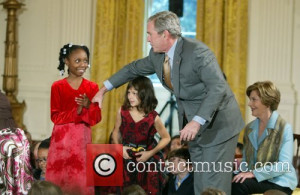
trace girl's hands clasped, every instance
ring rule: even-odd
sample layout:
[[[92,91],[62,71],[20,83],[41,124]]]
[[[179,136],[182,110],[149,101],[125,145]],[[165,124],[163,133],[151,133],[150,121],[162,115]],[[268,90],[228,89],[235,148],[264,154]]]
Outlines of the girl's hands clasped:
[[[127,150],[131,150],[133,148],[128,146],[123,146],[123,158],[126,159],[132,159],[129,155],[127,151]]]
[[[87,97],[85,93],[83,94],[78,95],[81,97],[76,97],[75,99],[76,103],[80,106],[82,106],[86,108],[90,108],[89,107],[91,103],[91,102],[88,97]]]
[[[146,162],[149,158],[153,156],[152,152],[150,151],[140,151],[142,152],[138,152],[134,155],[136,155],[136,161],[139,162]]]

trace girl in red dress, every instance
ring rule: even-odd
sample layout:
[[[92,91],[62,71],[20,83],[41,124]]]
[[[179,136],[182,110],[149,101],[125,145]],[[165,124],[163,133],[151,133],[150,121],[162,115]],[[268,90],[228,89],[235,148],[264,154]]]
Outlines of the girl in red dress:
[[[138,77],[128,83],[124,103],[117,114],[117,117],[115,127],[112,133],[112,139],[113,143],[123,143],[124,173],[124,183],[123,188],[124,188],[132,184],[139,184],[148,194],[161,194],[165,182],[165,178],[162,172],[162,167],[159,161],[163,161],[163,156],[161,150],[170,142],[170,136],[157,113],[154,109],[156,108],[158,102],[155,96],[153,86],[150,80],[146,77]],[[158,143],[154,137],[157,132],[161,138]],[[145,166],[145,170],[143,172],[143,162]],[[119,135],[121,135],[121,141]]]
[[[57,81],[52,84],[51,93],[51,119],[54,124],[47,162],[46,176],[46,180],[50,181],[60,186],[65,193],[74,194],[94,194],[94,187],[88,187],[86,184],[86,148],[87,144],[91,143],[91,131],[90,127],[98,123],[101,119],[101,111],[97,103],[91,103],[91,99],[99,90],[97,84],[87,80],[82,77],[89,65],[89,49],[85,46],[66,44],[60,51],[58,68],[63,76],[65,65],[68,67],[68,77]]]

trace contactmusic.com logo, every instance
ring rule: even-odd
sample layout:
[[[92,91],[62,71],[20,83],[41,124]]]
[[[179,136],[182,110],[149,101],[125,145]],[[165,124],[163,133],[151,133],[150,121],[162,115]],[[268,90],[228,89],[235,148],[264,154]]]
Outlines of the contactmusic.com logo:
[[[121,144],[88,144],[87,147],[87,186],[123,186],[123,152]]]

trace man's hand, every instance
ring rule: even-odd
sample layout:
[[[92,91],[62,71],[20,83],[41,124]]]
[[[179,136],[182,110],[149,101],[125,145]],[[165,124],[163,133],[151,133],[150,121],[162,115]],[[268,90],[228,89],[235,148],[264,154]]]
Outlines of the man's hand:
[[[102,108],[102,104],[104,97],[104,95],[107,91],[107,89],[104,85],[96,94],[93,98],[92,101],[93,103],[96,102],[98,103],[100,108]]]
[[[185,141],[189,141],[193,140],[200,129],[201,125],[197,122],[193,120],[186,124],[186,126],[181,130],[180,131],[180,140]]]

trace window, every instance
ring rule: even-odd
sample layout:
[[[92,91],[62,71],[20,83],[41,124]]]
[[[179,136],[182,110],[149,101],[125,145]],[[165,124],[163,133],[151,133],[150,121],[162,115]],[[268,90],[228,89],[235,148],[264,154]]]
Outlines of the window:
[[[180,17],[180,21],[182,33],[183,38],[184,37],[195,38],[196,36],[196,22],[197,4],[197,0],[183,0],[184,4],[183,5],[183,17]],[[148,18],[158,12],[164,11],[169,9],[169,0],[152,0],[152,4],[151,5],[151,1],[148,6],[150,6],[147,18]],[[157,84],[160,83],[159,79],[157,78],[156,74],[149,76],[153,83]],[[148,43],[147,52],[146,56],[148,54],[151,48],[149,44]]]

